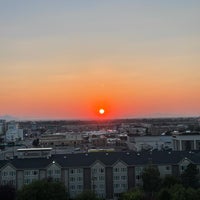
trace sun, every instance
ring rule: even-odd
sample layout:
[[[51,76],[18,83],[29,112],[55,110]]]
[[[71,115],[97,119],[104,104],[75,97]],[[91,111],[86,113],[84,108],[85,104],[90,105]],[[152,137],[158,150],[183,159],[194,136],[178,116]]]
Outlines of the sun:
[[[105,112],[105,111],[102,107],[100,110],[99,108],[99,112],[102,116]]]

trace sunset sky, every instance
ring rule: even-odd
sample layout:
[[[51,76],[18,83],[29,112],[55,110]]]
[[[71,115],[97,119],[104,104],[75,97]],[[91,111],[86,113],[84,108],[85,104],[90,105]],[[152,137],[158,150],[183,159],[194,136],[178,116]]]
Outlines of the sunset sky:
[[[200,116],[200,0],[169,0],[165,1],[153,0],[43,0],[0,0],[0,116],[10,115],[25,119],[76,119],[113,118],[187,116]],[[100,108],[105,108],[105,113],[102,117],[97,113]]]

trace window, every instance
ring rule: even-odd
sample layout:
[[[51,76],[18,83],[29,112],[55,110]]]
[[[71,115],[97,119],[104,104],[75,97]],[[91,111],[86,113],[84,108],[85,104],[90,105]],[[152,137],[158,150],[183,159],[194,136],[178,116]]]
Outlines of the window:
[[[77,181],[82,181],[84,179],[81,177],[77,177]]]
[[[93,189],[96,189],[97,187],[97,185],[93,184]]]
[[[126,176],[121,176],[121,180],[126,180]]]
[[[119,188],[119,184],[114,184],[114,188]]]
[[[185,170],[185,166],[181,166],[181,170]]]
[[[70,181],[73,182],[76,180],[74,177],[70,177]]]
[[[82,173],[82,169],[77,169],[77,173]]]
[[[143,168],[141,167],[136,167],[136,173],[139,174],[143,171]]]
[[[74,173],[74,169],[71,169],[70,172],[72,175]]]
[[[9,174],[11,176],[15,176],[16,175],[15,171],[10,171]]]
[[[99,180],[102,180],[100,181],[104,180],[104,176],[99,176]]]
[[[121,168],[121,172],[126,172],[128,170],[125,168]]]
[[[121,184],[121,188],[125,189],[126,187],[127,189],[127,185],[125,184]]]
[[[115,173],[116,172],[119,172],[119,168],[114,168]]]
[[[3,174],[3,176],[7,176],[8,174],[8,172],[4,171]]]
[[[114,180],[119,180],[119,176],[114,176]]]
[[[54,173],[53,172],[52,170],[48,170],[47,172],[48,176],[50,176]]]
[[[166,166],[166,170],[170,170],[170,166]]]
[[[81,185],[77,185],[77,189],[80,190],[84,189],[83,188],[83,186]]]
[[[136,178],[138,180],[140,180],[140,175],[137,175]]]
[[[91,178],[94,180],[92,181],[97,181],[97,177],[95,176]]]
[[[32,175],[37,175],[38,173],[38,171],[32,171]]]
[[[104,189],[104,184],[100,184],[99,187],[100,189]]]
[[[71,185],[70,188],[71,190],[75,190],[75,188],[76,190],[75,185]]]
[[[31,183],[31,179],[26,179],[25,178],[24,183],[27,184]]]
[[[101,167],[99,170],[100,173],[103,173],[104,171],[103,167],[102,169]]]
[[[60,170],[55,170],[55,174],[60,175]]]
[[[92,173],[97,173],[97,169],[95,167],[93,170],[92,168]]]
[[[25,170],[24,173],[25,176],[30,176],[31,175],[31,171],[27,170]]]

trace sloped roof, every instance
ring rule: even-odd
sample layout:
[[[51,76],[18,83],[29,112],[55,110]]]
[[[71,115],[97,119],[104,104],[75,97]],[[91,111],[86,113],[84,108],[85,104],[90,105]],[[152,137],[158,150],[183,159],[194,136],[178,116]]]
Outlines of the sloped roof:
[[[139,152],[141,153],[133,152],[108,152],[110,153],[102,152],[85,153],[69,154],[61,154],[53,155],[49,158],[25,158],[23,159],[19,158],[15,158],[11,160],[0,160],[0,169],[8,163],[11,163],[15,168],[20,169],[42,169],[47,168],[49,164],[53,163],[54,161],[64,168],[73,167],[89,167],[98,160],[107,166],[111,166],[119,160],[123,161],[125,163],[130,166],[145,165],[150,162],[156,165],[168,165],[166,164],[173,165],[178,164],[182,159],[187,158],[193,162],[193,163],[200,164],[200,151],[195,151],[191,152],[185,151],[170,151],[172,152],[164,151],[157,151],[153,152]]]

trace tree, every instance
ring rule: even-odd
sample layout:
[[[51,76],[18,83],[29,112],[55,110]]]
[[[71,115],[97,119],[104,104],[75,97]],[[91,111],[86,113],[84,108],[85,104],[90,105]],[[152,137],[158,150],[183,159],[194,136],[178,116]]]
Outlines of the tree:
[[[191,163],[191,164],[188,165],[186,169],[181,176],[181,179],[183,186],[187,188],[187,187],[198,188],[199,185],[198,180],[198,176],[197,178],[198,172],[197,166]]]
[[[197,190],[196,190],[192,188],[187,188],[186,191],[186,199],[189,200],[195,200],[199,199],[198,195]]]
[[[171,200],[172,196],[168,188],[163,188],[158,192],[157,197],[156,199],[159,200]]]
[[[172,197],[172,200],[187,200],[186,195],[186,191],[184,187],[180,184],[178,184],[174,185],[174,186],[170,188],[170,193]]]
[[[34,147],[38,147],[39,145],[39,139],[37,138],[38,139],[34,139],[32,143],[32,144]]]
[[[199,188],[195,191],[197,192],[197,196],[198,198],[196,199],[200,199],[200,188]]]
[[[89,190],[86,190],[84,191],[78,195],[77,196],[75,199],[76,200],[100,200],[96,195],[95,193]]]
[[[180,184],[181,182],[177,177],[171,176],[166,176],[162,181],[162,187],[165,188],[169,188],[176,184]]]
[[[159,188],[161,183],[160,174],[157,168],[153,167],[154,166],[150,166],[146,168],[143,171],[142,176],[143,184],[143,188],[146,193],[151,195],[152,198],[154,192],[158,191]]]
[[[45,180],[38,180],[40,181],[36,181],[28,185],[25,185],[22,189],[18,191],[17,198],[17,200],[67,200],[67,193],[64,185],[60,182],[56,182]]]
[[[16,198],[16,192],[15,188],[11,185],[0,185],[0,195],[1,199],[10,200],[15,200]]]
[[[144,199],[144,195],[143,191],[140,191],[142,190],[135,188],[137,189],[132,190],[122,194],[122,198],[121,196],[120,200],[143,200]]]

